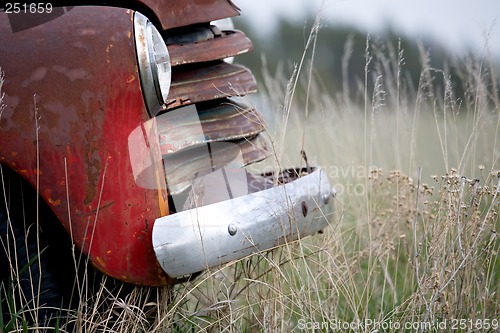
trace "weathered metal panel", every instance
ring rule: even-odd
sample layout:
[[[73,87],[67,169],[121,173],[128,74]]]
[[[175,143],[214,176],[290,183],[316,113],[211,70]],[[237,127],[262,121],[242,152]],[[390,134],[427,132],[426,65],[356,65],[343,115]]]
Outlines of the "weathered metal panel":
[[[116,0],[88,0],[76,2],[71,0],[51,0],[53,1],[41,2],[41,6],[51,5],[53,9],[51,13],[45,13],[36,17],[30,13],[24,17],[24,20],[16,23],[17,30],[22,30],[48,21],[55,17],[62,15],[67,11],[78,7],[74,5],[99,6],[110,6],[130,9],[139,11],[148,16],[158,24],[158,30],[164,30],[182,27],[193,24],[207,23],[213,21],[239,15],[240,9],[229,0],[134,0],[130,1]],[[6,7],[0,3],[0,9]],[[65,6],[67,8],[55,8]],[[37,23],[32,21],[37,19]],[[21,6],[24,2],[20,2]]]
[[[175,67],[172,74],[172,82],[169,96],[167,100],[167,109],[172,109],[181,106],[205,101],[233,96],[238,96],[253,93],[257,91],[257,86],[254,78],[250,70],[240,65],[232,65],[221,61],[217,62],[210,66],[205,66],[198,68],[184,68]]]
[[[195,145],[203,144],[211,142],[232,141],[239,140],[245,138],[251,139],[261,132],[265,130],[265,122],[263,116],[253,108],[230,100],[224,99],[216,102],[215,105],[209,105],[204,107],[192,105],[171,111],[157,117],[157,121],[158,133],[162,155],[167,155]],[[190,116],[194,111],[195,117]]]
[[[264,134],[260,134],[253,138],[247,138],[232,142],[211,143],[208,148],[206,144],[197,146],[193,148],[183,150],[179,152],[166,155],[164,159],[165,168],[168,181],[169,194],[177,194],[187,189],[198,175],[206,173],[230,164],[234,167],[242,167],[263,160],[271,155],[271,144],[269,138]]]
[[[172,66],[184,65],[187,64],[201,62],[206,62],[235,56],[249,52],[254,49],[252,43],[241,31],[224,31],[220,37],[206,40],[201,42],[185,44],[174,44],[168,45]]]
[[[137,0],[137,2],[150,8],[157,16],[164,30],[173,28],[186,26],[192,24],[208,22],[220,19],[239,15],[239,8],[234,5],[230,0]]]
[[[149,119],[144,104],[137,69],[133,29],[133,12],[125,9],[105,7],[75,7],[62,16],[33,28],[12,33],[7,15],[0,12],[0,66],[5,73],[4,91],[6,108],[0,118],[0,162],[18,172],[34,186],[38,186],[41,195],[59,217],[68,231],[72,230],[75,242],[100,270],[124,281],[149,285],[163,285],[171,281],[158,264],[151,246],[151,231],[155,219],[168,213],[165,190],[139,188],[133,177],[128,146],[128,135],[138,126]]]

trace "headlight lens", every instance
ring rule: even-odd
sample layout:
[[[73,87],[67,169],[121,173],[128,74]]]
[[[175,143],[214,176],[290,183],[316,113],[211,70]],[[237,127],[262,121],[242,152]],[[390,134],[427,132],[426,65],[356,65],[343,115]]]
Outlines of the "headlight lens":
[[[151,116],[156,116],[166,103],[171,83],[171,65],[170,58],[167,47],[161,35],[154,25],[141,13],[135,12],[134,19],[135,40],[138,62],[139,72],[144,96],[148,110]]]

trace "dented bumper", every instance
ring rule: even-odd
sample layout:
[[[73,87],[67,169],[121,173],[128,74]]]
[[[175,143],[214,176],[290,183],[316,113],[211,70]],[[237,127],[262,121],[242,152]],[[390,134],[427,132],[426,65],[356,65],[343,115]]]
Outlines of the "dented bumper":
[[[325,172],[320,168],[309,172],[303,170],[287,170],[285,180],[280,176],[282,184],[232,199],[184,211],[157,219],[153,229],[153,245],[158,261],[167,274],[172,277],[181,277],[236,260],[260,251],[271,249],[281,244],[301,238],[319,231],[327,226],[332,209],[333,193]],[[274,175],[267,175],[268,178],[275,178]]]

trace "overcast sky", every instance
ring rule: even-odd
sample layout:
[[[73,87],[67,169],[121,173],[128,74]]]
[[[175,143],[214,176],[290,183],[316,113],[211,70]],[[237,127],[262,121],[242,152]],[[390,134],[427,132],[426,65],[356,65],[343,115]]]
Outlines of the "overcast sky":
[[[303,25],[308,13],[312,15],[320,12],[326,24],[332,23],[351,24],[357,26],[365,32],[375,34],[385,27],[393,27],[395,31],[407,36],[430,36],[458,50],[469,48],[482,51],[489,32],[488,44],[490,49],[495,55],[500,57],[500,0],[323,0],[238,0],[234,2],[242,9],[242,16],[249,20],[260,30],[272,29],[279,15],[289,18]]]

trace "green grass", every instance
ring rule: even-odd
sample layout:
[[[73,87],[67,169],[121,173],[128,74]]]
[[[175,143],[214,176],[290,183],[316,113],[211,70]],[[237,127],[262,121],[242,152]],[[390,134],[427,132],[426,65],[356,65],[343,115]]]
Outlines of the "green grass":
[[[422,72],[418,88],[406,84],[403,49],[391,55],[375,50],[368,38],[366,52],[366,76],[354,98],[339,92],[324,91],[319,83],[322,79],[309,70],[310,48],[290,81],[285,72],[266,73],[261,90],[264,101],[273,111],[271,132],[278,159],[258,165],[258,169],[292,166],[303,163],[299,151],[304,148],[310,160],[325,168],[337,192],[334,215],[327,217],[332,225],[320,234],[207,271],[193,281],[165,289],[137,288],[124,299],[118,299],[104,289],[96,297],[98,303],[111,300],[111,305],[105,310],[83,306],[74,319],[83,332],[115,331],[120,332],[234,332],[339,331],[371,331],[379,327],[385,332],[442,332],[446,331],[469,332],[482,325],[482,332],[497,332],[500,318],[500,242],[497,235],[500,225],[498,214],[500,198],[500,102],[494,68],[486,58],[470,58],[463,65],[462,83],[466,89],[462,96],[456,96],[445,69],[430,68],[427,50],[421,50]],[[314,32],[308,45],[314,47]]]

